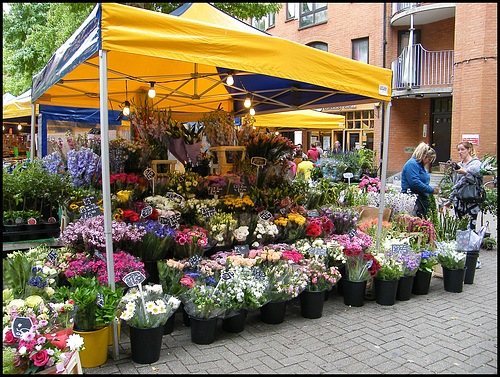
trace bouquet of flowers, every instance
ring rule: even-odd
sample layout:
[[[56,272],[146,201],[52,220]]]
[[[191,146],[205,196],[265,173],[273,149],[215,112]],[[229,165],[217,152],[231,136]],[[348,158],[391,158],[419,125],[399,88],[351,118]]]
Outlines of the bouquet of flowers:
[[[262,265],[269,282],[267,294],[269,301],[275,302],[288,301],[299,295],[306,287],[308,282],[308,278],[305,272],[300,267],[291,260],[280,260],[276,262],[266,265]]]
[[[348,280],[353,281],[362,281],[367,280],[371,277],[376,276],[378,271],[382,268],[376,258],[372,255],[363,253],[362,249],[356,248],[344,248],[344,253],[346,257],[346,268],[347,276]]]
[[[218,211],[208,220],[204,222],[204,227],[209,230],[209,238],[214,240],[216,245],[231,245],[233,240],[233,232],[236,228],[237,222],[233,217],[231,213],[227,213]],[[238,236],[242,237],[242,234],[238,234]]]
[[[142,242],[138,242],[136,246],[130,249],[130,253],[134,256],[138,257],[143,261],[157,261],[166,258],[173,247],[176,231],[170,227],[162,225],[155,221],[147,220],[137,225],[137,226],[143,228],[146,232],[142,239]]]
[[[358,215],[358,212],[350,209],[340,209],[333,211],[329,207],[325,207],[321,209],[320,214],[329,218],[333,224],[334,227],[333,232],[335,234],[347,234],[350,230],[355,228]]]
[[[230,195],[226,195],[220,198],[220,203],[222,206],[223,211],[227,212],[238,213],[243,212],[247,212],[251,211],[254,207],[254,203],[251,199],[249,195],[245,195],[241,198]]]
[[[381,180],[378,178],[369,177],[365,175],[359,184],[358,188],[365,190],[365,191],[380,192],[381,186]],[[386,190],[387,192],[387,187]]]
[[[222,316],[227,308],[227,303],[224,297],[223,291],[217,287],[214,280],[198,274],[194,276],[194,278],[188,275],[183,277],[181,280],[181,284],[185,285],[188,289],[181,295],[180,299],[184,305],[184,309],[189,316],[202,319],[208,319]]]
[[[338,281],[341,277],[340,273],[336,267],[329,267],[328,269],[326,265],[323,261],[315,259],[306,259],[301,260],[300,264],[306,274],[308,278],[307,285],[305,289],[309,291],[321,291],[330,290]]]
[[[327,256],[328,266],[334,266],[338,268],[346,262],[346,258],[343,252],[344,247],[337,241],[332,239],[324,240],[324,247],[327,251]]]
[[[278,227],[273,223],[269,221],[264,220],[259,217],[255,228],[254,235],[256,239],[252,246],[256,247],[260,244],[263,245],[268,244],[274,240],[278,236],[279,232]]]
[[[335,229],[335,226],[328,216],[322,216],[317,218],[308,218],[309,223],[305,231],[306,235],[310,237],[315,238],[321,237],[324,238],[332,234]]]
[[[375,277],[379,279],[386,280],[398,280],[403,274],[403,269],[401,264],[399,260],[396,255],[389,251],[388,252],[375,254],[374,256],[379,263],[380,269],[377,273]]]
[[[327,249],[325,240],[321,239],[307,239],[303,238],[305,239],[300,239],[296,241],[293,245],[297,250],[300,253],[306,258],[314,258],[314,254],[311,249]],[[320,259],[324,261],[327,259],[327,255],[325,256],[319,256],[319,260]]]
[[[343,234],[339,235],[335,234],[327,238],[326,241],[334,240],[346,249],[354,249],[358,250],[363,251],[369,248],[372,244],[371,237],[358,229],[357,228],[356,233],[352,238],[347,234]]]
[[[403,232],[409,232],[407,233],[416,232],[422,232],[425,236],[425,240],[431,243],[437,240],[436,233],[433,225],[430,221],[417,217],[413,217],[409,215],[397,215],[394,219],[395,228]]]
[[[208,244],[208,231],[205,229],[194,225],[191,229],[184,226],[181,226],[181,229],[177,230],[174,240],[174,258],[179,259],[188,258],[194,255],[202,255],[203,251],[203,247]]]
[[[104,219],[104,215],[100,215],[87,219],[80,218],[77,222],[68,224],[60,235],[60,239],[64,245],[78,251],[93,251],[96,249],[103,253],[106,248],[105,242]],[[114,247],[121,249],[126,249],[131,244],[141,241],[143,236],[146,234],[146,230],[133,225],[129,225],[123,222],[112,220],[112,236]]]
[[[282,216],[275,219],[274,223],[281,228],[279,228],[279,236],[277,239],[280,241],[284,241],[286,240],[291,241],[304,238],[305,237],[306,217],[296,213],[289,212],[286,217]]]
[[[149,205],[153,208],[157,210],[158,216],[166,217],[174,215],[176,213],[175,210],[177,208],[177,204],[170,198],[158,195],[150,196],[144,198],[144,202]]]
[[[398,263],[402,266],[403,272],[403,276],[407,277],[410,276],[414,276],[418,270],[421,260],[421,254],[411,250],[411,251],[405,253],[401,253],[396,256]]]
[[[458,250],[456,241],[452,241],[444,242],[435,242],[438,249],[437,252],[437,258],[439,262],[444,267],[450,269],[464,269],[465,266],[467,253],[462,251]]]
[[[80,187],[82,186],[89,187],[95,179],[95,177],[100,175],[101,166],[100,157],[89,148],[82,147],[78,150],[72,149],[67,152],[67,170],[72,179],[72,183],[74,187]]]
[[[155,328],[164,325],[170,316],[176,311],[180,304],[180,300],[175,297],[164,293],[161,285],[157,284],[148,284],[143,287],[143,298],[138,288],[134,287],[129,289],[120,302],[119,309],[121,312],[119,318],[125,320],[129,326],[140,328]]]
[[[160,282],[162,282],[163,291],[173,296],[179,297],[183,293],[185,286],[180,283],[181,280],[184,275],[184,269],[186,264],[181,261],[177,261],[173,259],[166,260],[161,260],[157,263]]]
[[[358,228],[360,230],[368,235],[373,239],[377,237],[378,225],[378,218],[373,218],[375,219],[368,220],[361,224]],[[381,240],[384,240],[388,235],[389,231],[391,227],[391,223],[384,221],[383,220],[382,225]]]
[[[433,252],[429,250],[427,250],[423,248],[420,252],[421,259],[420,261],[419,270],[423,272],[430,273],[434,272],[433,271],[433,266],[438,264],[439,262],[437,256],[437,252]]]

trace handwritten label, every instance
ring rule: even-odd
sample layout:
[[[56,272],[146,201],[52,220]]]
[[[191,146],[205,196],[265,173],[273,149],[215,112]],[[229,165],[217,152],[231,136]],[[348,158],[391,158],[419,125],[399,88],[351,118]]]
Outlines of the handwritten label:
[[[180,183],[184,183],[185,181],[185,175],[181,174],[182,175],[178,175],[177,178]]]
[[[129,287],[133,287],[138,285],[142,283],[146,278],[144,274],[139,271],[133,271],[128,274],[122,278],[122,281]]]
[[[208,186],[208,191],[209,195],[217,196],[223,189],[222,187],[216,186],[210,186],[209,188]]]
[[[96,297],[97,295],[96,304],[97,306],[102,308],[103,306],[104,308],[104,297],[102,293],[98,292],[97,291]]]
[[[184,200],[184,197],[181,195],[174,192],[167,192],[165,195],[165,197],[170,199],[175,202],[179,204]]]
[[[145,218],[149,216],[153,213],[153,210],[151,206],[147,206],[143,208],[141,212],[141,217]]]
[[[143,173],[144,177],[148,180],[151,180],[155,178],[156,174],[152,168],[146,168]]]
[[[373,264],[373,262],[374,261],[371,260],[367,261],[366,266],[367,269],[371,268]]]
[[[259,215],[260,218],[265,221],[269,220],[273,217],[272,213],[266,210],[264,210],[260,212]]]
[[[57,252],[55,250],[51,250],[47,255],[47,259],[52,263],[54,264],[57,260],[58,256]]]
[[[346,173],[345,174],[344,172],[343,177],[347,179],[352,178],[354,177],[353,173],[349,172]]]
[[[92,205],[80,207],[80,212],[83,219],[88,219],[102,214],[103,212],[102,211],[97,204],[92,204]]]
[[[350,238],[351,239],[358,234],[357,233],[357,232],[355,228],[351,229],[348,233],[348,235]]]
[[[233,279],[234,277],[234,272],[232,271],[228,271],[221,274],[221,278],[225,281],[229,281]]]
[[[242,255],[249,254],[249,245],[236,245],[235,244],[234,249],[235,254],[240,254]]]
[[[310,217],[319,217],[319,212],[316,210],[308,210],[307,212],[307,216]]]
[[[409,251],[409,247],[408,245],[400,244],[394,244],[391,246],[391,250],[393,254],[404,254],[408,252]]]
[[[234,190],[238,193],[243,194],[247,192],[248,190],[248,189],[247,185],[243,184],[233,184]]]
[[[280,210],[279,210],[282,215],[285,216],[287,215],[289,211],[288,207],[283,207],[285,208],[280,208]]]
[[[30,318],[24,317],[15,317],[12,323],[12,333],[14,337],[19,338],[25,333],[29,331],[32,326],[32,322]]]
[[[189,264],[194,268],[195,268],[201,263],[202,259],[203,258],[199,255],[194,255],[188,259]]]
[[[311,248],[310,247],[309,252],[311,255],[325,256],[327,255],[327,251],[326,249],[316,248]]]
[[[159,217],[158,222],[163,225],[167,225],[170,227],[175,229],[176,228],[179,226],[179,221],[181,216],[180,214],[177,214],[166,217]]]
[[[252,276],[256,279],[260,281],[262,281],[264,280],[266,276],[265,272],[257,268],[253,268],[255,269],[252,269]]]
[[[208,207],[206,208],[202,208],[201,211],[203,217],[206,218],[210,218],[214,216],[216,212],[216,211],[215,207]]]
[[[83,198],[82,201],[84,206],[89,206],[93,204],[96,204],[98,201],[96,197],[92,195],[93,196],[86,197],[88,198]]]
[[[261,167],[265,166],[267,162],[266,158],[260,157],[252,157],[251,160],[251,164],[257,166]]]

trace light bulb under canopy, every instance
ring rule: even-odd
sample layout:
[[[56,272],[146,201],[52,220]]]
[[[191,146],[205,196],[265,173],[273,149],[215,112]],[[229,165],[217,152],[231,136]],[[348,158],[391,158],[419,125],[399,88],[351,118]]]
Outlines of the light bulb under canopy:
[[[247,95],[247,96],[244,102],[244,106],[247,108],[250,108],[251,106],[251,102],[250,95]]]
[[[150,98],[154,98],[156,96],[156,92],[154,88],[154,84],[156,83],[152,82],[149,84],[151,85],[149,91],[148,90],[148,95]]]
[[[130,103],[127,101],[125,101],[124,104],[125,105],[122,111],[125,116],[128,116],[130,113]]]
[[[226,79],[227,86],[228,85],[233,85],[234,83],[234,79],[232,74],[229,74]]]
[[[251,116],[254,116],[255,114],[255,110],[252,106],[252,108],[250,108],[249,112]]]
[[[17,128],[18,130],[22,130],[22,125],[20,124],[18,124]]]

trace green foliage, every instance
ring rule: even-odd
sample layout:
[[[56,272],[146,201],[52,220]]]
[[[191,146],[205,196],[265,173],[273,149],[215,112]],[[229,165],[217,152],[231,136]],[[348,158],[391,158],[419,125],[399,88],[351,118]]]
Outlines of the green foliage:
[[[494,249],[497,245],[497,244],[496,240],[490,237],[485,237],[482,242],[481,247],[482,248],[486,250],[490,250]]]
[[[12,256],[3,260],[3,277],[4,287],[9,287],[12,291],[15,298],[22,298],[25,296],[26,284],[32,275],[31,270],[32,265],[31,264],[23,253],[13,253]]]
[[[497,188],[491,188],[490,186],[486,186],[485,188],[486,196],[486,200],[482,203],[480,204],[480,208],[483,213],[489,213],[497,217],[498,208],[497,193]]]

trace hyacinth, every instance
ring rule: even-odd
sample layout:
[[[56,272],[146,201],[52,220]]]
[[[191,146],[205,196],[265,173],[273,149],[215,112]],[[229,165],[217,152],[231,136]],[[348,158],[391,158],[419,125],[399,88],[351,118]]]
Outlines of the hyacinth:
[[[79,150],[72,149],[67,152],[67,170],[73,181],[72,183],[74,187],[89,186],[95,176],[97,176],[100,170],[100,157],[90,149],[83,147]]]
[[[73,248],[80,251],[94,251],[94,249],[101,251],[105,251],[106,247],[105,241],[104,224],[104,216],[100,215],[87,219],[80,218],[77,222],[68,224],[60,235],[60,239],[65,246]],[[113,245],[117,247],[141,241],[143,236],[147,233],[145,229],[121,222],[112,220],[112,237]]]

